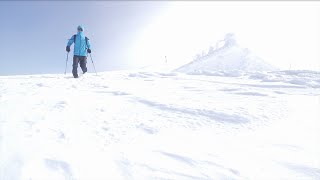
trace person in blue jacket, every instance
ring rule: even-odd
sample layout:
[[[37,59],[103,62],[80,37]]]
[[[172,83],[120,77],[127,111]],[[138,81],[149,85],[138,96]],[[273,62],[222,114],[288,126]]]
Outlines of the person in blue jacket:
[[[78,69],[78,65],[80,62],[80,66],[83,72],[83,74],[87,72],[87,66],[86,68],[87,60],[87,53],[91,53],[90,44],[89,39],[83,34],[84,29],[80,24],[77,28],[77,34],[73,35],[69,40],[66,47],[66,50],[69,54],[70,50],[70,46],[74,43],[74,50],[73,63],[73,67],[72,71],[74,78],[78,78],[78,74],[77,69]]]

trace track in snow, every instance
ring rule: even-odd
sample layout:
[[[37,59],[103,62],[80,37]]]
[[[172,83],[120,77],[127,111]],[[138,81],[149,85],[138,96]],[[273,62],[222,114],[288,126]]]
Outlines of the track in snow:
[[[75,79],[61,75],[45,75],[0,77],[0,179],[104,179],[108,178],[119,179],[203,179],[282,179],[320,179],[320,147],[316,142],[320,134],[319,111],[320,79],[318,73],[288,71],[269,73],[254,73],[242,74],[236,77],[229,77],[220,73],[203,75],[186,75],[177,73],[131,72],[104,72],[97,76],[88,74],[81,78]]]

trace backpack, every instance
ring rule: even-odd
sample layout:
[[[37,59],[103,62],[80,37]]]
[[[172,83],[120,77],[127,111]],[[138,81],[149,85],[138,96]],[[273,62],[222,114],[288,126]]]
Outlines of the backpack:
[[[88,40],[89,40],[86,36],[85,38],[86,45],[88,48]],[[73,35],[74,44],[76,41],[76,35],[77,34]]]

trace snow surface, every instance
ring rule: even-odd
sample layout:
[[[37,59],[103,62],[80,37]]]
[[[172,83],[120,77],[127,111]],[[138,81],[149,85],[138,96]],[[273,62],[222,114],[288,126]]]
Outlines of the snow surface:
[[[37,75],[0,77],[0,180],[42,180],[75,179],[79,180],[112,179],[267,179],[320,179],[320,73],[311,71],[287,71],[242,73],[232,76],[218,72],[205,75],[189,75],[173,72],[114,71],[96,74],[88,74],[78,79],[73,79],[70,75]]]
[[[253,54],[249,49],[240,47],[237,42],[234,34],[230,33],[225,36],[224,40],[218,42],[215,48],[211,47],[207,54],[200,55],[193,61],[177,69],[176,71],[185,73],[190,74],[205,74],[209,73],[213,71],[222,71],[222,72],[226,71],[231,72],[231,71],[235,72],[242,71],[273,71],[278,69],[271,65],[262,59]]]

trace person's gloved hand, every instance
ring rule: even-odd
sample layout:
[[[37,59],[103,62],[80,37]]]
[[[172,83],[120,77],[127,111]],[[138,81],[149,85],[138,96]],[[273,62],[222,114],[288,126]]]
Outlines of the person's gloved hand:
[[[91,53],[91,49],[87,49],[87,52],[90,53]]]
[[[66,51],[69,52],[70,52],[70,46],[66,46]]]

